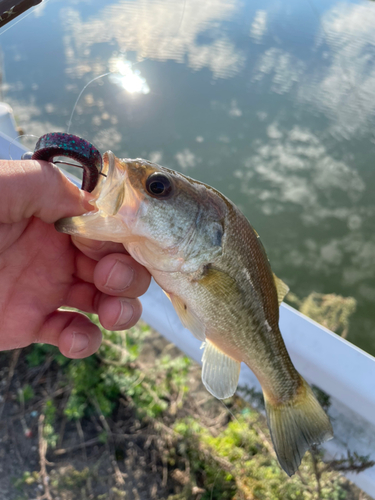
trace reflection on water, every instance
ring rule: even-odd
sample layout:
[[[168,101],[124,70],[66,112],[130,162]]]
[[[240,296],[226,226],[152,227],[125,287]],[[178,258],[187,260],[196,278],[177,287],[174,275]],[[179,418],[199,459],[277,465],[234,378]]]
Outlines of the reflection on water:
[[[295,293],[305,297],[312,291],[354,296],[360,303],[347,338],[375,354],[375,273],[374,190],[375,38],[375,4],[371,2],[303,1],[288,0],[284,2],[224,0],[132,0],[111,2],[66,0],[49,4],[0,37],[5,63],[5,97],[14,107],[18,123],[29,133],[39,136],[47,132],[65,129],[78,94],[89,81],[108,71],[113,73],[91,83],[77,104],[71,130],[91,141],[102,151],[111,149],[119,156],[144,157],[182,171],[217,187],[237,203],[261,235],[276,273],[286,281]]]
[[[266,31],[267,27],[267,12],[264,10],[258,10],[255,14],[253,22],[252,22],[250,34],[253,39],[257,42],[261,42],[262,38]]]
[[[306,65],[296,57],[289,53],[277,47],[272,47],[264,52],[259,59],[254,77],[254,81],[260,81],[267,75],[271,75],[272,77],[271,91],[281,94],[289,92],[292,88],[294,84],[300,81],[306,70]]]
[[[295,126],[290,130],[283,131],[279,129],[277,123],[273,122],[266,128],[268,138],[264,141],[258,140],[254,145],[255,153],[244,161],[245,170],[235,170],[235,176],[242,180],[241,190],[249,196],[258,199],[258,207],[265,214],[271,216],[290,209],[290,204],[295,205],[298,209],[301,219],[309,226],[321,224],[323,219],[331,217],[337,217],[344,220],[352,216],[352,210],[348,208],[352,203],[360,200],[362,194],[365,189],[365,185],[355,168],[335,159],[327,153],[326,149],[318,137],[308,130]],[[338,201],[333,207],[329,202],[334,196],[338,196]]]
[[[90,55],[92,46],[102,43],[116,44],[120,52],[136,52],[138,60],[145,58],[161,61],[171,60],[181,63],[185,63],[195,71],[208,66],[215,77],[225,78],[238,72],[244,64],[244,54],[237,50],[227,33],[217,28],[216,23],[229,20],[239,9],[241,5],[240,0],[206,0],[203,5],[201,0],[175,1],[167,0],[144,0],[139,2],[123,1],[100,7],[95,14],[83,20],[80,12],[72,7],[65,8],[62,14],[66,20],[68,34],[65,38],[65,50],[70,69],[81,75],[90,70],[90,64],[84,62]],[[209,31],[206,43],[199,43],[198,36],[204,32]]]
[[[124,88],[128,92],[132,94],[134,93],[147,94],[151,91],[145,78],[142,77],[140,71],[137,69],[133,69],[133,66],[132,62],[127,60],[123,57],[114,57],[109,62],[110,70],[114,73],[110,76],[112,82]]]
[[[359,132],[361,127],[365,128],[369,120],[374,116],[375,108],[374,94],[375,84],[375,63],[374,59],[375,51],[375,12],[374,5],[370,3],[356,4],[352,5],[345,2],[336,5],[327,11],[322,17],[322,23],[316,44],[326,52],[326,68],[322,71],[316,71],[316,85],[310,85],[309,91],[305,91],[306,98],[311,101],[328,114],[335,121],[334,126],[345,133],[345,137]]]

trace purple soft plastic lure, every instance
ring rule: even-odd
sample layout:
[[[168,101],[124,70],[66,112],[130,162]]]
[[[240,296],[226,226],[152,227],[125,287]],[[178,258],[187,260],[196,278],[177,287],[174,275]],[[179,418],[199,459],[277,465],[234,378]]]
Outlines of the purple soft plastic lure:
[[[83,171],[82,189],[89,192],[93,190],[97,184],[102,168],[102,157],[100,152],[89,142],[75,135],[57,132],[44,135],[40,137],[37,143],[33,154],[32,159],[41,160],[52,162],[56,156],[65,157],[75,160],[81,164]]]

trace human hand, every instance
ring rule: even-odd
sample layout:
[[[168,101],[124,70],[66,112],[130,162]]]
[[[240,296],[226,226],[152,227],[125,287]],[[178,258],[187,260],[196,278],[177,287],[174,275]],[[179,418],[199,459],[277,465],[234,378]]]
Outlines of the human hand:
[[[141,305],[137,297],[146,292],[150,282],[150,276],[147,270],[129,256],[122,245],[108,242],[100,242],[76,238],[73,245],[71,237],[57,232],[52,224],[59,218],[80,215],[92,209],[89,200],[93,197],[88,193],[81,191],[66,179],[54,165],[41,161],[0,161],[0,351],[23,347],[35,342],[46,343],[58,346],[62,354],[71,358],[81,358],[91,355],[99,348],[101,340],[101,330],[91,323],[87,317],[77,312],[56,310],[62,306],[74,307],[83,311],[97,313],[103,326],[108,329],[125,329],[135,325],[141,314]]]

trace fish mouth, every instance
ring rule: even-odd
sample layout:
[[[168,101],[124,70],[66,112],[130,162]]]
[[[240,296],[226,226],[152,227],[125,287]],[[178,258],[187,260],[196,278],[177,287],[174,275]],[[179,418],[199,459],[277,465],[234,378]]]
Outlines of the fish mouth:
[[[129,180],[127,164],[127,160],[119,160],[110,150],[103,154],[103,164],[102,171],[106,176],[100,176],[99,181],[92,192],[93,198],[91,202],[93,210],[80,216],[59,219],[55,224],[55,228],[60,232],[96,240],[119,242],[124,243],[131,235],[131,229],[136,220],[141,201],[132,188]]]
[[[92,192],[94,198],[91,202],[94,208],[106,216],[112,216],[116,215],[124,200],[126,179],[126,171],[122,168],[119,161],[111,151],[108,151],[103,154],[103,165],[102,170],[103,176],[101,176],[96,186]]]
[[[109,151],[103,154],[103,164],[102,171],[106,176],[100,176],[99,181],[91,193],[94,198],[90,201],[93,210],[80,216],[70,217],[58,220],[55,224],[57,231],[65,233],[84,237],[96,240],[111,241],[120,241],[116,238],[116,234],[124,233],[124,229],[120,219],[116,216],[124,200],[126,179],[126,173],[118,160],[112,152]]]

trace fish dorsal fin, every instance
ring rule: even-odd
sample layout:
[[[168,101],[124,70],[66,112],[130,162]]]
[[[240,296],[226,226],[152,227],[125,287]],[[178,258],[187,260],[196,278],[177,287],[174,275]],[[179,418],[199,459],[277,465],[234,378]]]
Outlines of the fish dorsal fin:
[[[289,287],[280,279],[274,274],[273,274],[276,287],[277,291],[278,299],[279,306],[289,291]]]
[[[171,301],[173,306],[179,317],[184,327],[190,330],[196,338],[202,341],[205,341],[205,328],[203,324],[192,310],[182,299],[172,294],[165,292],[168,297]]]
[[[240,363],[222,352],[211,342],[208,339],[206,342],[202,359],[203,364],[202,371],[202,381],[208,391],[215,397],[219,399],[224,399],[232,396],[236,391],[238,383],[240,371]]]

